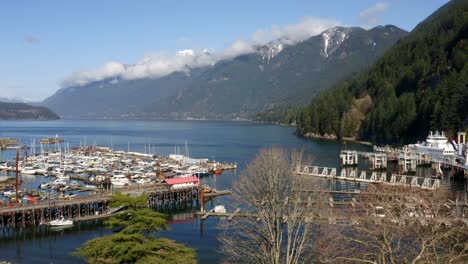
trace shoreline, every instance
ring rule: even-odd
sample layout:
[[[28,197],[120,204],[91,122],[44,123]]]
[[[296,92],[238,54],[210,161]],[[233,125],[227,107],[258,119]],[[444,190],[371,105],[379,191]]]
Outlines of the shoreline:
[[[317,139],[333,141],[338,141],[351,142],[360,144],[368,146],[373,146],[375,145],[371,142],[367,141],[363,141],[352,138],[347,137],[339,138],[335,135],[331,135],[325,134],[326,135],[321,135],[314,133],[309,133],[311,132],[304,134],[300,134],[296,133],[296,137],[297,136],[308,139]]]

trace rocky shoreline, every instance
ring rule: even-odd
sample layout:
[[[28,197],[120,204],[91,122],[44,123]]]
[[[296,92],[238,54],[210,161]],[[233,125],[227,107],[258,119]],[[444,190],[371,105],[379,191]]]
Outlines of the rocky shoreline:
[[[307,132],[309,133],[303,134],[297,134],[305,138],[321,139],[328,140],[339,140],[353,142],[365,145],[371,146],[374,145],[370,142],[357,140],[355,137],[346,137],[340,138],[333,134],[326,134],[322,135],[315,133]]]

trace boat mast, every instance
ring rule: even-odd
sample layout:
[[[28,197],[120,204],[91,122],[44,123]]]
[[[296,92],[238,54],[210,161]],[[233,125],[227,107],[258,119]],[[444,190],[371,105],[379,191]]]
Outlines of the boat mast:
[[[187,159],[189,157],[189,153],[188,149],[187,140],[185,140],[185,144],[186,152]]]

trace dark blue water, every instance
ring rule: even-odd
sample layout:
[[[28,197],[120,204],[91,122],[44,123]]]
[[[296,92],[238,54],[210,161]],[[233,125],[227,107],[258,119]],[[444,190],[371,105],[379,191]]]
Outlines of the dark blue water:
[[[188,149],[191,157],[204,157],[213,160],[239,163],[237,171],[224,172],[219,176],[211,176],[203,181],[220,189],[230,188],[247,163],[253,158],[259,149],[272,146],[301,149],[314,157],[314,163],[321,166],[337,167],[339,163],[338,155],[344,144],[338,141],[312,140],[301,139],[293,135],[294,129],[288,127],[239,122],[185,121],[120,121],[110,120],[74,121],[60,120],[43,122],[33,121],[0,121],[0,138],[15,138],[25,145],[30,145],[34,137],[38,143],[39,138],[59,136],[69,142],[71,146],[88,145],[111,146],[116,149],[144,152],[146,145],[150,143],[156,154],[163,155],[174,153],[174,149],[180,149],[181,153],[185,153],[185,141],[187,141]],[[97,222],[79,224],[70,229],[54,232],[42,227],[0,233],[0,259],[18,263],[83,263],[82,260],[70,254],[86,240],[110,233]],[[220,263],[222,255],[218,253],[219,243],[216,239],[218,219],[210,218],[203,222],[187,212],[182,212],[172,216],[180,221],[170,225],[171,230],[161,234],[196,249],[199,263]],[[221,197],[207,205],[208,209],[220,201],[229,208],[229,197]],[[369,150],[369,147],[349,142],[346,147],[361,150]],[[352,189],[356,187],[354,183],[340,182],[339,189]],[[2,160],[13,158],[14,152],[2,152]],[[36,185],[37,179],[24,179],[31,185]]]

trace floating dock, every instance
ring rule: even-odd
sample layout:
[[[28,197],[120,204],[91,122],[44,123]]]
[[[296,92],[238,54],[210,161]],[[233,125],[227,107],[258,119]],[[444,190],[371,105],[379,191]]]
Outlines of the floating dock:
[[[345,170],[341,170],[339,175],[336,168],[309,166],[306,165],[297,167],[295,173],[308,176],[325,178],[341,180],[377,184],[385,184],[397,186],[412,187],[416,187],[424,189],[433,190],[440,188],[440,180],[428,178],[404,175],[394,174],[391,175],[390,179],[387,178],[387,172],[371,172],[368,178],[369,173],[362,171],[358,174],[355,170],[348,174]]]

